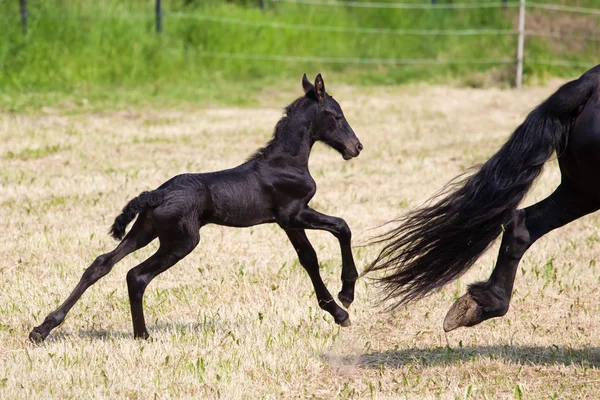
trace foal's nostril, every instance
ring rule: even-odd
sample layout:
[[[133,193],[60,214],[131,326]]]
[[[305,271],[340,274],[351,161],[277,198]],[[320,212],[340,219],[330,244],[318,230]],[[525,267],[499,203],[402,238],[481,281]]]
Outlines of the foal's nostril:
[[[356,147],[356,148],[359,152],[363,150],[363,145],[359,142]]]

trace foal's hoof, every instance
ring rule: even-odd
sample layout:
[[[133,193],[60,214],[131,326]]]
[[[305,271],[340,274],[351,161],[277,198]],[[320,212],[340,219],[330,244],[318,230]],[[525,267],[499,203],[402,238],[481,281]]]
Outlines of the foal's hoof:
[[[141,333],[134,333],[134,339],[139,340],[146,340],[150,339],[150,334],[149,336],[148,332],[143,332]]]
[[[344,307],[347,309],[350,307],[353,301],[353,299],[351,299],[345,296],[340,292],[338,295],[338,298]]]
[[[449,332],[463,326],[472,326],[482,322],[482,307],[473,299],[469,293],[466,293],[455,302],[446,315],[443,326],[444,332]]]
[[[348,318],[341,322],[340,325],[340,326],[344,327],[348,327],[351,326],[351,321],[349,317]]]
[[[30,341],[37,344],[41,343],[45,340],[45,336],[40,332],[39,333],[38,328],[35,328],[30,332],[29,337]]]

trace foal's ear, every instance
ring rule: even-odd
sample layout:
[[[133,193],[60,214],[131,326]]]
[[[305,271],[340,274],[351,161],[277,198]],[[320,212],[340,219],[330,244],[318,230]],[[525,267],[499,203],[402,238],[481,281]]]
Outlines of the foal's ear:
[[[302,86],[305,94],[309,93],[310,91],[314,91],[314,89],[315,89],[313,85],[307,78],[306,74],[304,74],[302,78]]]
[[[324,82],[320,73],[316,76],[316,77],[314,86],[317,97],[320,101],[324,99],[325,97],[325,92],[326,94]]]

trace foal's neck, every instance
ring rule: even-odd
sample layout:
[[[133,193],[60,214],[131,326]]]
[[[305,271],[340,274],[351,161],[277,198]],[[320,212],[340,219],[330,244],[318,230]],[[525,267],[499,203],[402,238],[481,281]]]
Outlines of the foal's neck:
[[[296,115],[288,116],[280,122],[276,133],[270,145],[273,146],[274,154],[294,159],[295,163],[307,165],[309,157],[314,141],[311,132],[311,122],[312,118],[304,114],[300,115]]]

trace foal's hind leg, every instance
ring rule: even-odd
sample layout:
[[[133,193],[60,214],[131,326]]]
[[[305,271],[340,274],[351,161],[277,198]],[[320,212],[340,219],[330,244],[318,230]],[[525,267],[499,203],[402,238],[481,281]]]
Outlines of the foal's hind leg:
[[[319,272],[319,266],[317,256],[315,251],[308,239],[304,230],[300,229],[291,229],[285,231],[289,239],[297,252],[300,262],[307,272],[312,282],[320,308],[328,312],[333,316],[336,323],[345,327],[350,325],[350,321],[348,313],[341,308],[335,301],[323,282]]]
[[[44,340],[54,328],[61,324],[70,310],[88,288],[101,278],[109,273],[114,265],[123,258],[136,250],[145,246],[157,237],[151,224],[145,217],[145,214],[138,217],[131,230],[116,248],[111,252],[98,256],[95,260],[85,271],[79,282],[73,291],[62,305],[47,316],[42,324],[31,331],[29,337],[33,342],[40,342]]]
[[[134,337],[147,339],[149,336],[146,328],[143,310],[143,297],[145,290],[148,285],[156,276],[170,268],[187,255],[198,245],[200,238],[197,224],[189,221],[168,221],[166,226],[164,220],[158,228],[163,230],[159,233],[160,246],[156,253],[146,260],[128,272],[127,277],[127,281],[134,332]]]
[[[544,200],[530,207],[515,211],[513,220],[509,222],[505,228],[496,265],[489,279],[484,282],[480,282],[470,285],[467,293],[457,300],[448,312],[444,321],[444,330],[448,332],[463,326],[472,326],[491,318],[505,315],[508,310],[517,269],[520,261],[527,249],[538,239],[552,230],[560,227],[600,208],[598,201],[579,195],[568,186],[561,184],[554,193]]]

